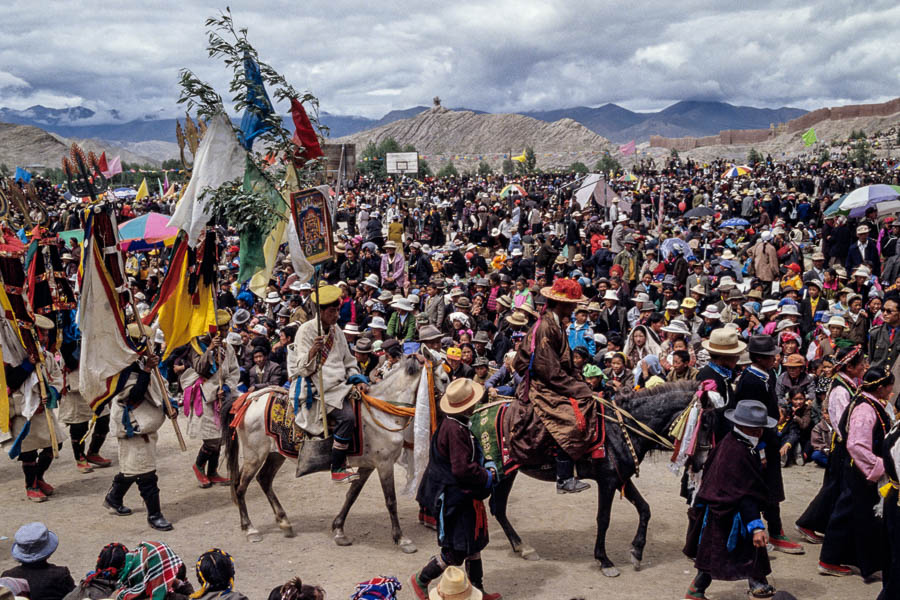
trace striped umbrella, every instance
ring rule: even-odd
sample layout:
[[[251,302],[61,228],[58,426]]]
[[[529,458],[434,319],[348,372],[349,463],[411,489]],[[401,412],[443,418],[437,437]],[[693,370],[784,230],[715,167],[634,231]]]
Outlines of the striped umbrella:
[[[733,164],[730,168],[723,173],[721,177],[724,178],[730,178],[739,177],[751,173],[751,168],[746,166]]]

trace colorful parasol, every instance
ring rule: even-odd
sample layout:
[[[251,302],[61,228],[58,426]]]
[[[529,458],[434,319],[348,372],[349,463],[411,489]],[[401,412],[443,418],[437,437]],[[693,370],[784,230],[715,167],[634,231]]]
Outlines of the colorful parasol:
[[[900,192],[892,186],[883,184],[874,184],[857,188],[829,206],[824,214],[829,215],[840,213],[856,218],[862,217],[867,209],[876,206],[880,203],[895,200],[900,196]]]
[[[632,173],[626,173],[617,179],[617,181],[624,182],[631,182],[638,181],[638,177],[636,176]]]
[[[515,184],[509,184],[502,189],[500,193],[500,197],[507,197],[510,193],[515,192],[524,198],[528,196],[527,192],[521,185]]]
[[[141,251],[171,245],[178,232],[178,228],[168,226],[169,216],[151,212],[126,222],[119,225],[120,248],[129,251]]]
[[[723,178],[732,178],[747,175],[751,173],[750,167],[741,165],[733,165],[720,176]]]

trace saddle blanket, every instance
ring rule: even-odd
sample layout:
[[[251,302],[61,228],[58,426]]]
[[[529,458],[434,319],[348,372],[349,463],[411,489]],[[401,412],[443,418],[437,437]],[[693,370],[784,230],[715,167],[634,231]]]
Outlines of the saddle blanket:
[[[268,399],[265,414],[265,433],[275,441],[278,452],[285,457],[296,459],[299,453],[299,448],[306,434],[294,427],[295,412],[286,390],[273,390]],[[360,402],[353,402],[356,424],[349,442],[348,456],[361,456],[363,447],[360,420]]]
[[[503,427],[504,415],[509,406],[509,402],[495,402],[476,409],[470,420],[470,428],[476,440],[480,443],[485,461],[492,461],[499,467],[498,479],[501,480],[520,467],[511,460],[505,428]]]

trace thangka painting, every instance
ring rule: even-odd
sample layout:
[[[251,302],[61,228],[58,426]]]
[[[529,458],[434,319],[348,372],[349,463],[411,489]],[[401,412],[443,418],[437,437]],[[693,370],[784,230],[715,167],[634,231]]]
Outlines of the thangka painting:
[[[291,208],[301,247],[309,263],[315,265],[328,260],[334,256],[331,223],[331,219],[326,198],[318,189],[313,188],[296,192],[291,195]]]

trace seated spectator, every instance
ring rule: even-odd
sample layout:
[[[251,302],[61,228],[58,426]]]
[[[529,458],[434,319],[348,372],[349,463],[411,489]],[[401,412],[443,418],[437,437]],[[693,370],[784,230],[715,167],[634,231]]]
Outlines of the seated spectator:
[[[288,582],[271,590],[268,596],[268,600],[325,600],[325,590],[318,586],[303,584],[300,578],[295,578]]]
[[[812,429],[810,437],[810,444],[811,452],[809,458],[811,460],[821,467],[827,467],[832,446],[832,439],[834,431],[827,410],[827,399],[822,408],[821,418]]]
[[[510,351],[504,357],[503,365],[492,375],[488,379],[485,384],[485,389],[490,397],[503,396],[513,396],[518,385],[521,381],[521,377],[515,371],[512,366],[516,353],[515,351]]]
[[[125,560],[129,549],[120,543],[112,543],[107,545],[101,550],[96,563],[95,569],[87,574],[77,587],[65,596],[65,600],[105,599],[111,597],[118,586],[119,575],[125,564]]]
[[[670,382],[681,381],[688,381],[695,380],[698,373],[698,369],[690,365],[690,355],[688,351],[684,349],[677,349],[672,354],[672,367],[666,377],[666,381]]]
[[[591,390],[598,393],[602,393],[603,383],[603,371],[599,366],[592,364],[586,364],[583,369],[583,375],[586,381],[591,388]]]
[[[233,590],[235,572],[233,558],[227,553],[217,548],[213,548],[200,556],[195,568],[197,579],[202,587],[190,596],[202,600],[247,600],[246,596]]]
[[[816,400],[815,381],[806,370],[806,361],[801,354],[789,354],[783,363],[785,369],[778,377],[776,381],[776,397],[779,405],[787,405],[791,397],[798,391],[802,393],[805,398],[810,404]]]
[[[30,591],[30,597],[36,600],[61,600],[76,587],[68,568],[49,563],[48,559],[58,547],[59,540],[56,534],[48,530],[44,523],[33,522],[22,526],[16,532],[11,552],[12,558],[19,562],[19,566],[6,570],[0,576],[26,580]]]
[[[183,561],[165,543],[145,541],[127,555],[124,567],[119,574],[119,586],[113,597],[119,600],[187,600],[195,590],[187,580],[187,572]]]
[[[802,390],[796,389],[791,393],[789,405],[779,406],[780,418],[776,429],[780,443],[780,451],[782,466],[786,467],[799,459],[802,465],[804,453],[804,445],[809,439],[812,427],[809,408],[807,404],[807,398]]]

